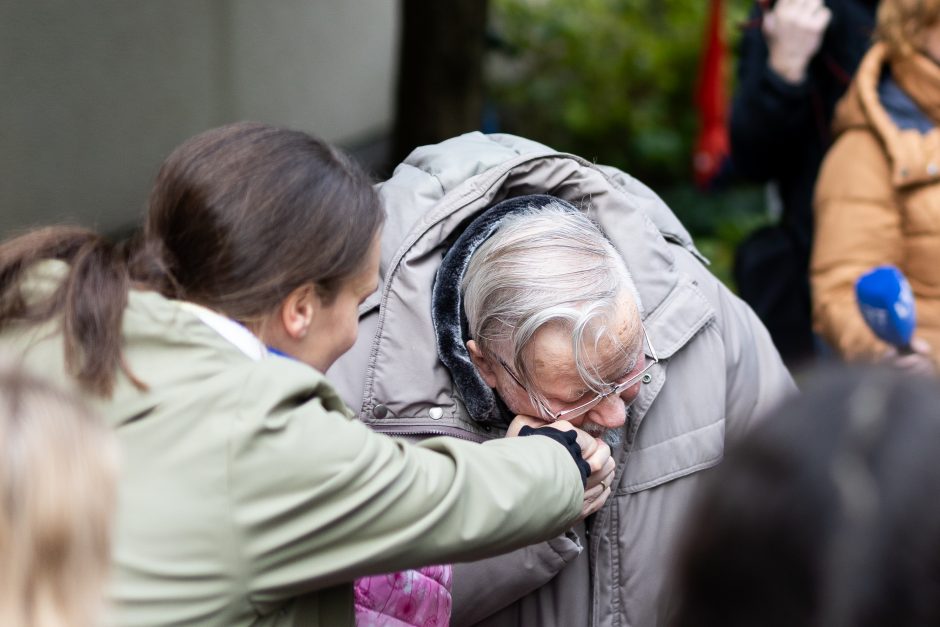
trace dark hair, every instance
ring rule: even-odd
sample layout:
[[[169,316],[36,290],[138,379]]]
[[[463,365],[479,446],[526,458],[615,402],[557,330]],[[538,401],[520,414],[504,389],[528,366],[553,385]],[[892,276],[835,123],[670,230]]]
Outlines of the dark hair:
[[[106,396],[112,391],[117,368],[123,369],[139,387],[122,360],[120,327],[130,285],[204,305],[241,322],[252,322],[272,311],[294,289],[310,282],[328,302],[342,283],[360,269],[385,217],[379,199],[364,171],[331,145],[307,134],[256,123],[238,123],[207,131],[183,143],[165,160],[154,183],[143,232],[130,244],[115,246],[92,231],[71,227],[48,227],[0,244],[0,330],[13,322],[39,323],[62,313],[67,368],[86,389]],[[24,272],[35,263],[52,257],[70,263],[69,277],[46,303],[28,303],[20,291]]]
[[[940,467],[935,461],[940,450],[940,392],[936,383],[878,370],[818,372],[802,397],[779,410],[727,456],[710,477],[688,520],[687,534],[681,549],[675,590],[677,603],[671,626],[830,626],[921,625],[940,624]]]

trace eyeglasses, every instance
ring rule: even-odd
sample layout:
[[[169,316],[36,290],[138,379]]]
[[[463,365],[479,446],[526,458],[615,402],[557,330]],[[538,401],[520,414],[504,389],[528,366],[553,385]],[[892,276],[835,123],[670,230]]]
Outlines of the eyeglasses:
[[[559,420],[570,420],[585,413],[609,397],[622,394],[625,390],[637,384],[659,360],[649,340],[645,326],[641,324],[644,341],[644,355],[645,363],[643,368],[638,373],[623,381],[615,384],[609,384],[607,391],[598,394],[591,400],[576,407],[557,412],[552,411],[537,397],[531,394],[519,378],[500,356],[496,357],[499,362],[516,384],[532,398],[534,398],[542,414],[553,422]]]

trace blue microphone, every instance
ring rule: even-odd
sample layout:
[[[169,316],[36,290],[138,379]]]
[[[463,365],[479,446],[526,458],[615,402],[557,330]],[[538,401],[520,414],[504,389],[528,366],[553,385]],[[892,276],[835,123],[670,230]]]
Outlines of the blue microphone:
[[[899,269],[893,266],[879,266],[860,277],[856,283],[856,294],[861,313],[866,322],[877,337],[898,349],[900,354],[913,352],[910,344],[916,325],[914,297],[909,283]]]

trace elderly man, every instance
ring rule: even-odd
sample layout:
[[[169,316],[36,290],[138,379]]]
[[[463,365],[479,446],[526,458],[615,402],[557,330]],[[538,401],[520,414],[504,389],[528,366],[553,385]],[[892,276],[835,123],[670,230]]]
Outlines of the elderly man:
[[[390,215],[383,236],[382,289],[362,305],[358,345],[328,373],[363,420],[377,430],[416,439],[442,433],[479,441],[500,435],[515,414],[527,415],[534,424],[566,420],[611,442],[617,466],[606,505],[584,523],[558,538],[504,556],[455,567],[453,624],[578,626],[653,625],[670,600],[664,590],[676,536],[701,471],[720,462],[726,440],[742,432],[795,389],[764,328],[749,309],[710,274],[683,227],[653,192],[628,176],[517,137],[474,133],[416,150],[379,189]]]

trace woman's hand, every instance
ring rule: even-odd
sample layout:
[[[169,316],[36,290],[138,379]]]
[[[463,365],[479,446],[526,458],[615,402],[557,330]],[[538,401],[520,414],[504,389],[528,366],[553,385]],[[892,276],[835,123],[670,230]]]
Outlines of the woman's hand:
[[[933,352],[931,346],[925,340],[916,337],[911,340],[912,353],[900,354],[896,348],[890,348],[884,355],[883,360],[890,365],[909,374],[928,377],[937,375],[936,365],[933,359]]]
[[[507,437],[515,437],[524,425],[534,428],[550,427],[562,432],[574,431],[584,460],[588,463],[590,470],[585,489],[581,515],[578,520],[582,520],[588,516],[600,510],[610,495],[615,472],[615,464],[608,444],[599,438],[595,437],[563,420],[548,423],[533,417],[520,415],[513,420],[507,431]]]

